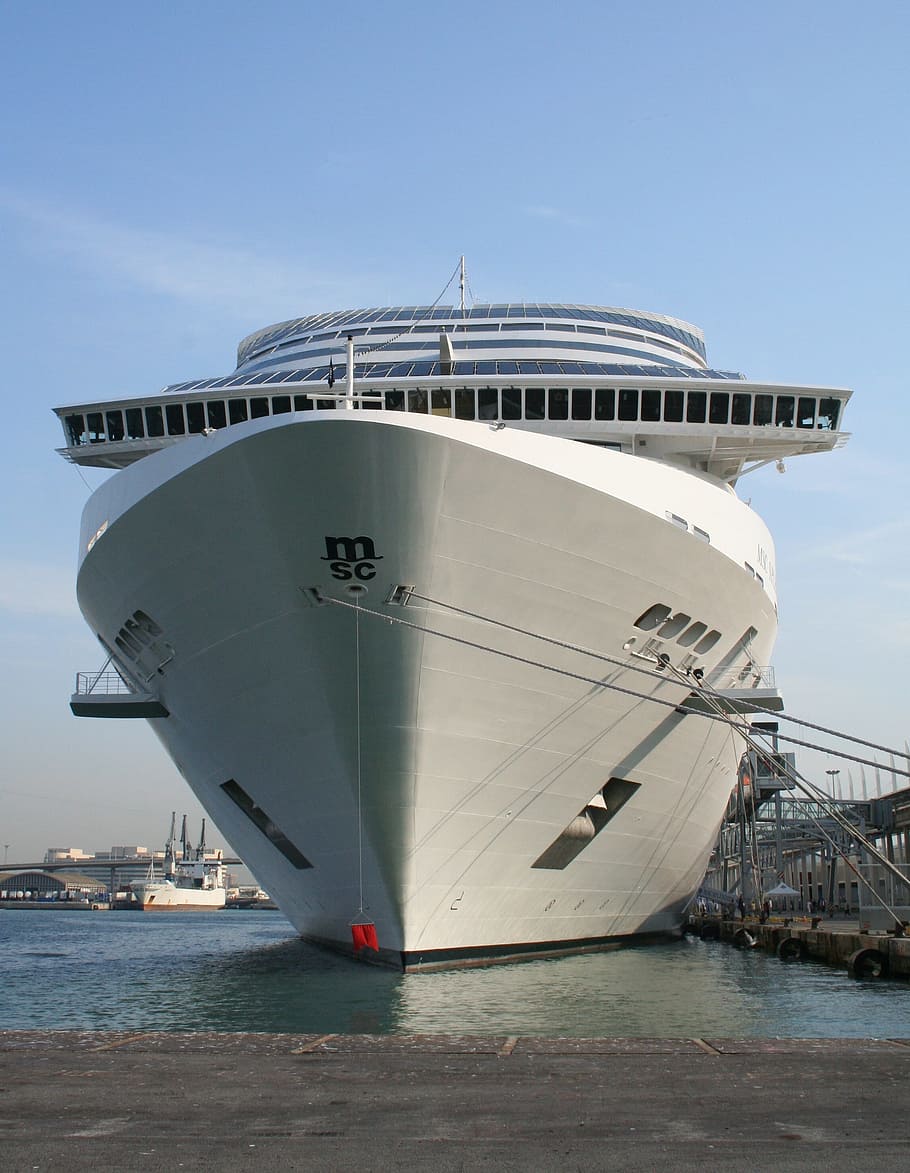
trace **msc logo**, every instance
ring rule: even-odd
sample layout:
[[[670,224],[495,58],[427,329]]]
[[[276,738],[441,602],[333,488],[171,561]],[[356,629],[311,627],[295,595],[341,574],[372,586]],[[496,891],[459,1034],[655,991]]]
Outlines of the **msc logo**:
[[[355,538],[325,536],[326,555],[320,559],[330,563],[330,569],[334,578],[340,580],[348,580],[355,578],[361,581],[368,581],[375,577],[376,569],[374,563],[383,557],[376,554],[373,539],[362,535]]]

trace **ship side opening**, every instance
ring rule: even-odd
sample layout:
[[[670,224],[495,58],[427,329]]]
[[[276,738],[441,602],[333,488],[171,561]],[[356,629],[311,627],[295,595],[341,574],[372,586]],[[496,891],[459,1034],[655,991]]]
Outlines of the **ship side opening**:
[[[563,870],[587,847],[638,790],[642,784],[613,776],[589,801],[581,811],[531,866],[536,869]]]
[[[221,784],[223,791],[296,869],[300,871],[314,866],[257,804],[247,792],[232,778]]]

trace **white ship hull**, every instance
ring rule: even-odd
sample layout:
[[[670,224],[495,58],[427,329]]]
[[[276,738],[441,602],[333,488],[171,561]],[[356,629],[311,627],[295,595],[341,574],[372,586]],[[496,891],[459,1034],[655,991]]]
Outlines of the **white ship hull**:
[[[635,936],[674,932],[700,880],[731,788],[741,747],[726,726],[674,710],[691,691],[679,682],[635,674],[631,654],[650,638],[633,623],[654,603],[700,620],[723,637],[696,662],[710,675],[768,661],[777,625],[773,598],[743,566],[773,555],[768,532],[751,510],[717,482],[673,467],[548,436],[430,416],[333,411],[261,419],[160,451],[120,472],[92,496],[83,519],[79,599],[87,621],[111,649],[129,615],[151,619],[156,640],[131,669],[140,685],[154,691],[170,715],[149,722],[202,803],[298,931],[310,938],[350,949],[352,919],[374,921],[382,958],[409,968],[608,945]],[[567,867],[533,867],[611,777],[637,783],[634,795]],[[516,628],[626,661],[624,668],[521,633]],[[330,557],[338,535],[365,540],[348,560]],[[709,544],[667,521],[674,512],[712,535]],[[395,587],[415,587],[407,607],[384,602]],[[665,706],[605,686],[624,687],[671,703]],[[674,665],[692,651],[668,643]]]
[[[143,911],[206,911],[224,909],[226,902],[226,893],[224,889],[205,889],[183,888],[167,881],[132,883],[131,890],[138,906]]]

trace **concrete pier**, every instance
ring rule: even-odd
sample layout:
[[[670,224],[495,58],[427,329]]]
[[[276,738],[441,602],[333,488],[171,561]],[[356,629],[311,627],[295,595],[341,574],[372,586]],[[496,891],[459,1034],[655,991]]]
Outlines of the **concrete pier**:
[[[741,947],[759,947],[786,960],[802,960],[813,959],[844,968],[855,978],[880,977],[910,978],[910,937],[862,931],[858,922],[829,920],[824,918],[772,919],[763,923],[756,918],[728,919],[707,915],[692,915],[687,930],[706,939],[717,938]]]
[[[549,1039],[508,1037],[372,1036],[0,1031],[0,1149],[4,1173],[52,1170],[337,1170],[341,1169],[472,1170],[734,1170],[830,1171],[833,1167],[905,1170],[909,1159],[904,1101],[910,1073],[910,1038],[877,1040],[643,1039]]]

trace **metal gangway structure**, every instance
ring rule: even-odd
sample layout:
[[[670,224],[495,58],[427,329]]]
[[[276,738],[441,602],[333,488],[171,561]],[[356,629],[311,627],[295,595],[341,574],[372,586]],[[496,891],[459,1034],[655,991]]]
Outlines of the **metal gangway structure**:
[[[876,780],[877,795],[868,795],[864,776],[861,797],[854,796],[852,778],[846,797],[839,786],[839,770],[829,770],[828,795],[822,802],[802,794],[796,784],[794,754],[777,752],[775,723],[766,723],[762,728],[774,749],[765,755],[751,748],[741,760],[737,786],[732,793],[698,899],[718,908],[737,904],[752,912],[767,910],[796,915],[846,915],[857,918],[864,928],[890,930],[910,920],[910,787],[888,789],[889,775],[884,767]]]

